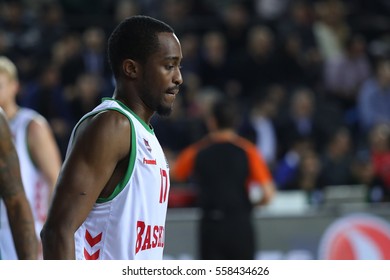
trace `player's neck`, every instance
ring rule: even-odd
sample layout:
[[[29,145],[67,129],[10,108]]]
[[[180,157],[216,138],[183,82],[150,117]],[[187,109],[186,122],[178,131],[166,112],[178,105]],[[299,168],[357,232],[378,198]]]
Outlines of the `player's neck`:
[[[19,109],[19,107],[18,105],[14,103],[12,103],[2,106],[3,109],[8,119],[9,120],[13,119],[17,113]]]
[[[234,129],[228,128],[226,129],[219,129],[211,132],[210,134],[212,137],[225,138],[231,138],[236,137],[237,134],[236,133]]]

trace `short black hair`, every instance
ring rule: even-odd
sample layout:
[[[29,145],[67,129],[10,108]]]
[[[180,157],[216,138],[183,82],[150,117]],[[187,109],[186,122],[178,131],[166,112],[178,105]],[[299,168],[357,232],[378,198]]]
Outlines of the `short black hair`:
[[[237,124],[239,117],[239,109],[237,105],[235,104],[233,100],[229,99],[218,99],[214,104],[211,111],[212,115],[215,119],[217,125],[219,129],[235,128]]]
[[[111,68],[115,77],[118,77],[120,72],[120,65],[124,59],[132,59],[141,63],[144,63],[151,54],[158,50],[159,45],[158,44],[157,34],[163,32],[174,33],[173,28],[161,21],[151,17],[142,15],[135,15],[137,16],[132,16],[125,19],[114,29],[108,40],[108,57]]]

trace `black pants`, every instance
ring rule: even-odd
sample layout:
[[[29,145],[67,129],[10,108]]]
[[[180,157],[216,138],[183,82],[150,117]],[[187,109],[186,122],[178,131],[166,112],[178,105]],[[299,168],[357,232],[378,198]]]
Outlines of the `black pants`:
[[[252,223],[250,217],[226,217],[218,220],[214,219],[203,218],[200,223],[200,258],[204,260],[249,260],[254,259],[255,251],[255,241]]]

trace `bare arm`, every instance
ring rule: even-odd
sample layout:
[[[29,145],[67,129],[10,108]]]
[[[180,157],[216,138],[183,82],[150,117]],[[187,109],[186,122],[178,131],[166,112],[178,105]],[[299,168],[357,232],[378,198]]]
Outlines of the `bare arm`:
[[[85,121],[79,128],[71,150],[60,172],[47,221],[41,233],[43,248],[44,259],[75,259],[74,234],[87,217],[97,199],[111,178],[113,172],[119,161],[128,155],[130,148],[130,124],[126,117],[116,111],[106,111]]]
[[[263,192],[263,196],[261,200],[259,201],[258,205],[262,206],[265,205],[269,204],[275,195],[276,189],[275,183],[272,181],[269,182],[262,185]]]
[[[246,148],[250,166],[250,177],[252,182],[257,182],[261,186],[262,190],[262,198],[255,204],[263,206],[269,204],[273,198],[275,194],[276,188],[272,175],[268,167],[262,157],[258,152],[255,146],[251,145]]]
[[[0,113],[0,196],[4,201],[7,211],[8,218],[12,232],[14,243],[17,253],[19,259],[37,259],[37,253],[38,253],[34,222],[30,206],[25,194],[21,179],[19,162],[17,154],[13,143],[8,125],[2,111]]]
[[[50,188],[50,199],[51,199],[55,184],[57,180],[61,166],[61,157],[60,152],[51,129],[46,120],[42,118],[38,118],[33,120],[30,124],[28,128],[28,144],[31,155],[33,161],[36,165],[38,169],[42,172]]]

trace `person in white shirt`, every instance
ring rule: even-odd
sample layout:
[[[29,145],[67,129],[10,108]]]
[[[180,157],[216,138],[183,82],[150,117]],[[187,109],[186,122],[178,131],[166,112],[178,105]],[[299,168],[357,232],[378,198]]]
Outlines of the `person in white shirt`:
[[[91,112],[82,117],[73,130],[64,164],[57,184],[53,201],[47,221],[41,233],[44,251],[44,259],[86,259],[90,260],[121,259],[163,259],[165,224],[170,183],[168,162],[151,126],[150,121],[155,112],[165,117],[171,113],[176,96],[183,81],[180,69],[182,54],[180,43],[172,28],[159,20],[146,16],[139,15],[124,19],[114,30],[108,41],[108,53],[116,84],[112,98],[107,98]]]
[[[25,192],[31,207],[35,223],[36,233],[38,238],[46,218],[55,183],[57,179],[61,165],[61,155],[52,130],[46,119],[36,111],[28,108],[20,107],[16,100],[19,89],[19,83],[16,65],[8,57],[0,56],[0,105],[6,114],[19,160],[20,164],[21,174]],[[7,259],[17,259],[16,248],[10,248],[7,255]],[[39,258],[42,259],[42,249],[39,242]],[[5,230],[2,242],[9,244],[5,239],[6,234]],[[8,229],[8,238],[12,232]],[[3,209],[5,205],[0,205]]]

